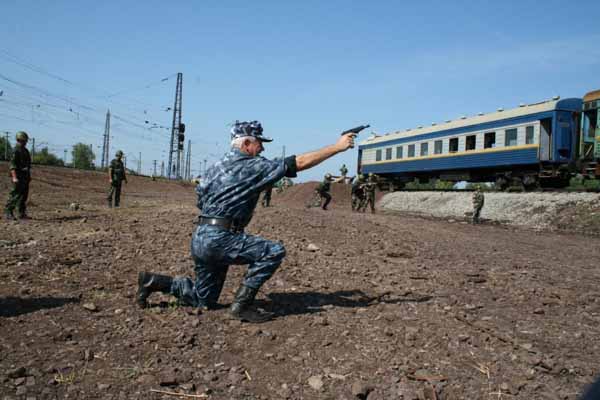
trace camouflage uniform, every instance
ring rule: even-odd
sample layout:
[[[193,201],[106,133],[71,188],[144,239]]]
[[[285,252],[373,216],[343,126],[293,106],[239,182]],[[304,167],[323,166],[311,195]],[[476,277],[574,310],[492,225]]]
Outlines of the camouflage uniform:
[[[120,199],[122,184],[123,181],[127,181],[126,177],[125,168],[123,163],[121,159],[117,157],[111,161],[110,165],[111,177],[111,184],[107,198],[109,207],[112,207],[113,203],[113,195],[114,197],[114,207],[120,207]]]
[[[472,200],[473,208],[472,223],[475,224],[479,224],[480,222],[480,216],[481,210],[484,204],[484,195],[479,188],[474,192],[473,191]]]
[[[270,205],[271,200],[272,196],[273,186],[271,185],[264,190],[263,198],[261,203],[263,207],[269,207]]]
[[[244,233],[243,228],[250,222],[261,192],[284,176],[296,177],[295,156],[288,157],[284,160],[279,159],[271,160],[258,156],[254,157],[245,154],[237,149],[232,149],[223,159],[208,170],[205,178],[196,190],[198,197],[198,207],[205,217],[227,218],[235,222],[239,231],[234,232],[210,225],[199,225],[194,232],[191,245],[195,268],[196,278],[195,282],[188,278],[178,277],[173,280],[171,293],[188,305],[199,307],[212,307],[216,305],[228,271],[230,264],[250,264],[242,285],[256,289],[260,288],[265,281],[269,279],[281,263],[286,253],[282,244]]]
[[[363,203],[365,199],[364,188],[364,178],[360,174],[352,184],[351,191],[351,203],[352,211],[358,211]]]
[[[377,185],[377,177],[373,174],[369,174],[367,181],[363,186],[363,189],[365,193],[365,199],[362,206],[362,211],[366,210],[367,206],[370,206],[371,212],[375,214],[375,193]]]
[[[10,170],[15,172],[18,183],[13,183],[13,187],[9,194],[9,197],[5,207],[5,213],[7,217],[11,218],[15,208],[17,208],[20,218],[27,218],[26,207],[29,191],[29,186],[31,178],[31,159],[29,151],[25,146],[18,142],[17,141],[10,164]]]
[[[321,207],[323,210],[327,210],[327,207],[331,200],[330,190],[331,186],[331,177],[328,173],[324,179],[318,186],[316,190],[319,195],[322,199],[320,200],[325,199],[325,201]]]
[[[341,176],[342,178],[342,180],[345,184],[345,179],[348,172],[348,170],[344,163],[340,169]]]

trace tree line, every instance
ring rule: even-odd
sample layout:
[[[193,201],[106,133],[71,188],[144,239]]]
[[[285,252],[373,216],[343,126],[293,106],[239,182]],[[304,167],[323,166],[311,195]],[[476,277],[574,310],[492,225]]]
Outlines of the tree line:
[[[83,143],[76,143],[71,150],[71,156],[72,162],[69,166],[74,168],[91,170],[95,169],[94,161],[95,159],[95,155],[90,146]],[[60,166],[66,166],[64,160],[49,151],[48,147],[43,147],[39,150],[36,150],[32,157],[32,163],[37,164]],[[0,137],[0,160],[7,161],[12,157],[13,148],[8,140],[4,137]]]

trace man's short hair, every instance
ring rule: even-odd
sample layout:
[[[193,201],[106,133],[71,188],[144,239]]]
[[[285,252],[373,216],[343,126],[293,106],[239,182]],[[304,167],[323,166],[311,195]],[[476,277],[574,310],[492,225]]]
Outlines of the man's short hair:
[[[255,137],[251,136],[244,136],[242,137],[236,137],[232,139],[231,143],[231,147],[235,148],[240,149],[242,145],[246,140],[250,140],[251,142],[255,142],[259,140]]]

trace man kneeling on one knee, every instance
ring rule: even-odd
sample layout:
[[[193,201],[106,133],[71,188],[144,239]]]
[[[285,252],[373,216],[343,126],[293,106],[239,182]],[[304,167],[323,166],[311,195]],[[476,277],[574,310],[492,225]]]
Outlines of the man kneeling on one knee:
[[[297,172],[308,169],[337,154],[353,147],[355,134],[351,133],[341,136],[336,143],[316,151],[280,159],[269,160],[259,155],[264,150],[263,143],[273,140],[263,135],[263,128],[258,121],[236,122],[231,131],[231,150],[218,162],[208,169],[202,182],[197,186],[198,208],[202,211],[199,223],[193,234],[191,247],[195,268],[195,281],[185,277],[172,277],[146,272],[139,272],[137,302],[142,307],[147,307],[147,297],[154,292],[161,292],[173,295],[186,305],[208,309],[216,307],[230,264],[248,264],[247,272],[230,307],[230,313],[234,318],[250,322],[262,322],[272,318],[273,314],[252,306],[259,289],[274,273],[285,257],[285,247],[280,243],[271,241],[243,232],[251,219],[262,191],[284,177],[295,178]]]

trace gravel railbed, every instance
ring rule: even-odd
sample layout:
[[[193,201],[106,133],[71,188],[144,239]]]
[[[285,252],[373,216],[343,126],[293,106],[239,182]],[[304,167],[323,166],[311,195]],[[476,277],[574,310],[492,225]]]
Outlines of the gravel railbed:
[[[481,213],[481,219],[517,225],[539,228],[548,227],[559,213],[567,207],[580,207],[584,206],[596,207],[600,205],[600,196],[596,193],[507,193],[485,192],[485,203]],[[385,195],[380,201],[379,206],[386,211],[401,212],[444,218],[456,218],[461,219],[468,218],[472,212],[472,192],[393,192]]]

